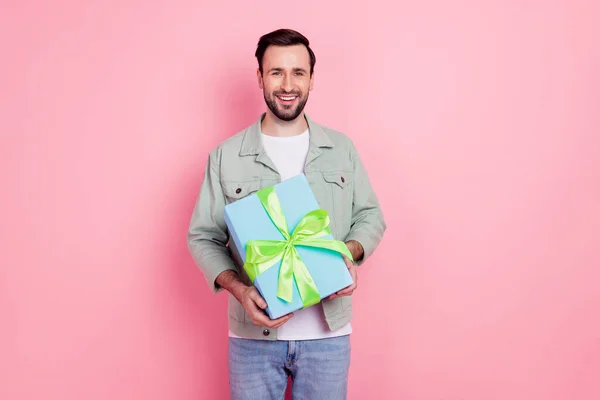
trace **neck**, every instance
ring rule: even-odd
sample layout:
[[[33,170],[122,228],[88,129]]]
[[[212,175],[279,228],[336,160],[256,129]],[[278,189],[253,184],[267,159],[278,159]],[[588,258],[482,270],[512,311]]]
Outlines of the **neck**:
[[[269,110],[268,110],[261,123],[261,129],[263,133],[270,136],[287,137],[299,135],[308,129],[308,125],[303,112],[295,119],[291,121],[284,121],[278,118]]]

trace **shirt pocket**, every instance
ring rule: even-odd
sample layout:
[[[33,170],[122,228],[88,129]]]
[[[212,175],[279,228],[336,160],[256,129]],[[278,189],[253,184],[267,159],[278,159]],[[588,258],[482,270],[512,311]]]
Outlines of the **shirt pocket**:
[[[260,178],[253,178],[246,180],[226,181],[222,181],[221,184],[226,200],[226,204],[232,203],[256,192],[261,189],[261,182]]]
[[[354,172],[341,170],[339,171],[331,171],[323,172],[323,176],[327,189],[331,196],[331,209],[333,213],[334,224],[340,236],[344,236],[349,229],[352,215],[353,195]]]

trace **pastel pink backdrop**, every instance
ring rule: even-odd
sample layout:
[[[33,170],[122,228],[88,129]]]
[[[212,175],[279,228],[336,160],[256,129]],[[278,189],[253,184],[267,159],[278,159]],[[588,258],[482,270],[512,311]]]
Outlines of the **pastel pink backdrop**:
[[[474,400],[590,400],[600,398],[600,211],[600,63],[597,1],[321,2],[280,3],[265,2],[121,1],[3,2],[0,17],[0,133],[1,222],[0,227],[0,399],[226,399],[226,296],[212,296],[186,250],[185,234],[210,148],[255,120],[265,106],[255,81],[254,48],[260,34],[283,26],[298,29],[311,38],[317,57],[316,85],[306,108],[315,120],[348,133],[358,146],[381,200],[389,228],[380,249],[360,271],[360,284],[356,295],[349,399]]]

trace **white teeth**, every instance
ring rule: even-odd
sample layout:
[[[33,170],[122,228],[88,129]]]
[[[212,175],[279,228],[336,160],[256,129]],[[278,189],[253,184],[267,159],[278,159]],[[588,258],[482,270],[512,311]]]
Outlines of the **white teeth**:
[[[280,97],[281,99],[287,101],[295,99],[295,97]]]

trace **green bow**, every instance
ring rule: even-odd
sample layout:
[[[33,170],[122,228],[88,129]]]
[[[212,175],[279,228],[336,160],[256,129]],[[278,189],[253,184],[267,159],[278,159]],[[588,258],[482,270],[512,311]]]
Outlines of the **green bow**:
[[[257,192],[257,196],[271,220],[283,236],[285,240],[251,240],[247,242],[244,269],[253,283],[257,276],[275,265],[281,260],[278,282],[277,297],[289,303],[293,296],[293,282],[295,278],[304,308],[318,303],[321,299],[318,289],[307,268],[297,251],[296,246],[303,246],[320,248],[332,250],[345,255],[352,261],[352,256],[345,243],[340,241],[320,238],[331,233],[328,227],[330,221],[327,211],[320,209],[307,213],[300,221],[292,234],[290,235],[279,199],[273,187],[267,187]]]

